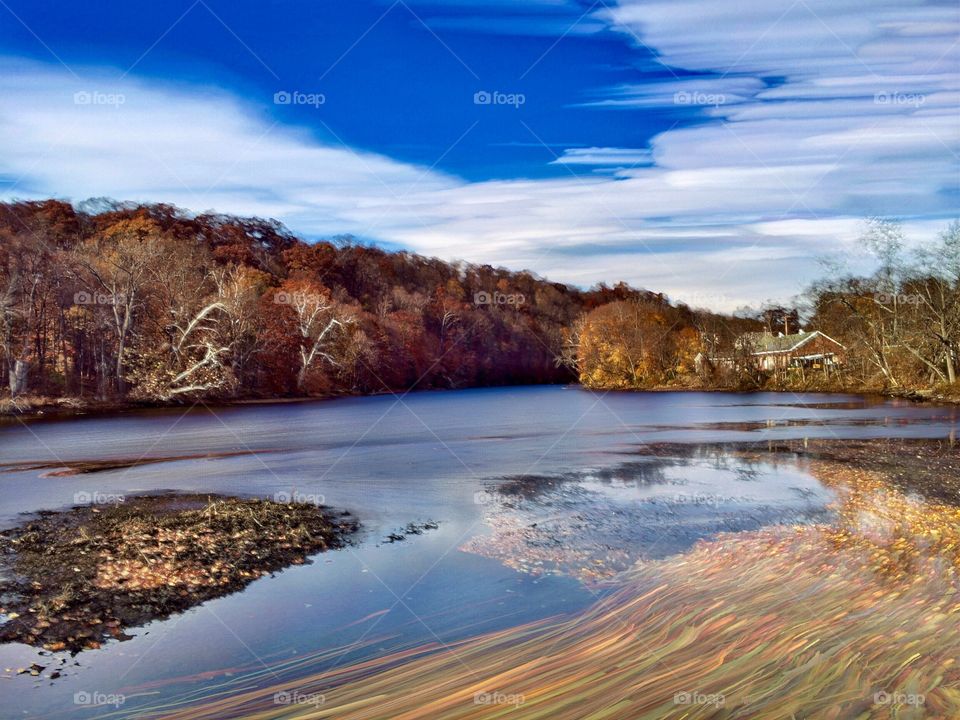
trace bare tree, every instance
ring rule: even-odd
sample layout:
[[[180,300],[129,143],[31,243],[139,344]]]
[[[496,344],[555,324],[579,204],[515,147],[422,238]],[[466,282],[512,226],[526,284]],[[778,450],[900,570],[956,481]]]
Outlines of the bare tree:
[[[89,287],[76,295],[75,302],[89,306],[94,314],[106,311],[110,318],[116,346],[114,350],[113,375],[117,390],[122,396],[127,390],[124,365],[139,310],[142,306],[145,287],[159,254],[159,229],[151,219],[138,218],[120,221],[108,227],[85,244],[76,256],[84,272],[81,284],[89,283]]]
[[[294,314],[295,324],[300,339],[299,356],[300,364],[297,375],[297,386],[301,391],[305,389],[308,375],[311,369],[321,360],[335,366],[340,364],[333,352],[334,341],[340,332],[350,320],[341,317],[340,308],[332,299],[329,291],[318,283],[306,280],[286,282],[277,295],[277,301],[289,305]]]
[[[8,373],[8,385],[11,397],[26,393],[31,360],[43,356],[44,348],[42,337],[45,330],[43,323],[44,287],[49,285],[52,278],[50,252],[43,240],[28,230],[10,237],[0,253],[0,330],[5,362]]]
[[[960,326],[960,221],[955,221],[939,236],[938,241],[917,251],[917,264],[909,270],[902,288],[901,301],[914,309],[916,333],[912,333],[916,339],[916,346],[926,351],[915,349],[914,354],[941,379],[952,384],[956,381],[956,367]],[[942,362],[943,372],[938,368]]]

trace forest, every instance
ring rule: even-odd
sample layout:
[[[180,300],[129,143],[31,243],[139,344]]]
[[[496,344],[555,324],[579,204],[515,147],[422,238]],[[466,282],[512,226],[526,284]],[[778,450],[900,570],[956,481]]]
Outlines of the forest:
[[[667,305],[665,298],[619,285],[585,292],[522,272],[435,260],[404,252],[388,252],[341,237],[329,242],[304,243],[276,222],[211,214],[193,216],[169,206],[90,201],[77,208],[63,201],[0,203],[0,326],[7,397],[125,398],[134,401],[171,402],[201,398],[276,397],[555,382],[574,380],[571,368],[559,363],[566,331],[581,314],[613,301],[646,301]]]
[[[824,258],[824,277],[810,285],[793,307],[771,306],[732,317],[706,313],[685,314],[681,308],[637,298],[605,304],[587,313],[573,324],[574,350],[566,355],[584,385],[600,388],[648,388],[682,385],[702,388],[857,391],[956,398],[957,363],[960,344],[960,221],[951,222],[934,240],[923,243],[909,242],[899,223],[873,217],[864,221],[858,247],[876,269],[870,275],[854,272],[842,261]],[[801,364],[770,370],[760,369],[752,342],[758,328],[769,336],[818,330],[841,344],[836,365],[812,364],[812,373]]]
[[[670,302],[664,295],[619,284],[583,290],[522,272],[388,251],[345,237],[308,244],[275,221],[209,213],[194,215],[165,204],[142,205],[98,199],[76,205],[57,200],[0,203],[0,325],[5,404],[14,409],[37,399],[163,403],[313,396],[577,381],[594,388],[722,387],[726,388],[793,387],[798,379],[790,374],[765,374],[752,365],[738,339],[750,333],[805,328],[818,328],[845,345],[844,366],[828,378],[803,378],[803,383],[850,389],[900,390],[947,386],[955,382],[960,322],[960,225],[953,223],[934,244],[909,254],[897,224],[869,221],[863,239],[881,261],[875,275],[863,276],[836,271],[808,291],[802,308],[773,307],[729,316]],[[743,358],[719,367],[708,359],[719,356]]]

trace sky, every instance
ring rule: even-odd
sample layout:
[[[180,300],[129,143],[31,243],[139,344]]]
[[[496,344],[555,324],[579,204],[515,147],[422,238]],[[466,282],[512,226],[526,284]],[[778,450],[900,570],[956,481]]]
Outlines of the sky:
[[[402,248],[442,258],[531,270],[552,280],[583,286],[623,280],[698,306],[724,310],[792,297],[821,273],[824,258],[848,257],[856,268],[868,263],[855,241],[867,216],[898,219],[913,242],[931,239],[959,214],[960,189],[960,3],[916,0],[460,0],[229,0],[113,1],[0,0],[0,199],[113,197],[118,200],[173,203],[188,209],[274,217],[308,240],[347,234],[390,248]]]

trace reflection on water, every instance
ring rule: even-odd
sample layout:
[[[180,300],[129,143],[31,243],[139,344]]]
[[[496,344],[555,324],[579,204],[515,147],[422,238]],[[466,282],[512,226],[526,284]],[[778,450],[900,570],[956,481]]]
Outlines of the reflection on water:
[[[80,497],[178,490],[269,497],[279,493],[318,495],[331,507],[348,510],[363,524],[359,544],[253,583],[242,592],[209,602],[181,615],[132,631],[134,638],[76,656],[42,655],[24,645],[0,645],[0,668],[11,668],[10,687],[37,690],[17,693],[17,709],[44,718],[101,716],[102,710],[73,704],[76,692],[120,693],[126,698],[117,715],[134,715],[145,707],[165,707],[218,693],[252,692],[247,701],[259,706],[270,687],[314,675],[314,691],[373,670],[476,637],[483,638],[553,617],[598,617],[596,593],[620,603],[662,583],[678,581],[677,558],[693,562],[711,547],[775,537],[788,525],[809,531],[833,520],[840,489],[793,459],[719,452],[712,444],[760,441],[774,445],[807,438],[944,437],[956,427],[955,410],[891,402],[867,403],[854,396],[797,396],[708,393],[600,394],[555,386],[419,394],[288,405],[241,407],[180,413],[164,411],[7,427],[0,432],[1,526],[14,526],[25,512],[69,507]],[[397,529],[437,521],[438,529],[394,543],[380,542]],[[685,601],[699,596],[693,589],[664,590],[657,612],[666,612],[673,597]],[[51,468],[79,466],[98,472],[43,477]],[[789,554],[776,565],[784,583],[799,556]],[[673,444],[662,456],[637,454],[652,443]],[[36,678],[14,672],[34,662],[47,668]],[[765,561],[743,549],[744,563]],[[285,709],[268,706],[268,717]],[[556,627],[542,637],[559,638]],[[62,677],[48,680],[54,666]],[[526,637],[541,640],[540,629]]]
[[[634,565],[640,559],[658,559],[686,550],[698,540],[724,532],[741,532],[775,524],[799,525],[826,521],[831,514],[825,507],[834,495],[813,477],[791,465],[752,461],[717,451],[684,457],[652,457],[605,468],[583,470],[556,476],[532,475],[509,477],[488,489],[483,499],[492,535],[472,538],[462,549],[497,559],[512,568],[533,574],[566,573],[588,582],[606,580]]]
[[[373,664],[298,679],[299,692],[321,692],[325,702],[308,717],[371,720],[430,717],[448,720],[492,717],[541,718],[625,717],[636,718],[952,718],[960,716],[960,648],[958,574],[960,567],[960,509],[908,496],[890,487],[882,476],[832,463],[817,463],[811,468],[819,479],[836,490],[836,521],[825,525],[777,526],[753,532],[729,533],[698,543],[680,557],[636,564],[611,593],[580,613],[491,634],[417,658],[388,656]],[[209,702],[173,718],[216,718],[241,710],[279,718],[260,691]]]

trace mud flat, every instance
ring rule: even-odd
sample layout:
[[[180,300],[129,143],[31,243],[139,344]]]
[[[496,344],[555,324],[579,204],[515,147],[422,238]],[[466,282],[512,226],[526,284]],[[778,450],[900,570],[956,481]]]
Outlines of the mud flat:
[[[228,496],[166,493],[168,494],[118,498],[116,503],[78,506],[64,511],[38,513],[14,528],[0,533],[0,560],[4,565],[0,593],[0,642],[20,642],[53,651],[95,649],[108,639],[126,639],[124,630],[175,614],[210,599],[238,591],[257,578],[291,565],[304,564],[312,554],[342,547],[359,526],[348,513],[309,503],[286,503]]]
[[[929,439],[870,438],[866,439],[809,439],[705,444],[695,445],[672,443],[656,443],[643,446],[636,451],[639,456],[665,457],[717,456],[730,455],[750,459],[780,459],[804,462],[814,460],[832,462],[838,467],[856,468],[878,473],[888,485],[906,493],[917,493],[928,499],[953,505],[960,505],[960,442],[950,438]]]

